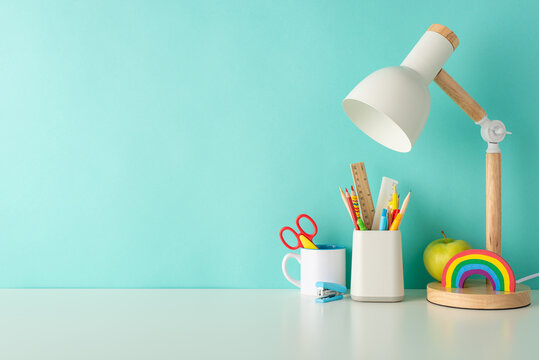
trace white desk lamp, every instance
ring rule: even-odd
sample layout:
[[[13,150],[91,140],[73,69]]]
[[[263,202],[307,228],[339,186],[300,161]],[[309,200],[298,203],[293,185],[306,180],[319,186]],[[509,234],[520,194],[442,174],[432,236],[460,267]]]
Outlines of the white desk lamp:
[[[471,118],[481,127],[481,136],[488,144],[486,158],[486,249],[501,255],[501,156],[499,144],[508,133],[501,121],[488,119],[485,111],[442,67],[460,43],[457,37],[449,28],[435,23],[425,33],[400,65],[381,69],[368,76],[355,87],[343,101],[344,110],[356,126],[377,142],[393,150],[401,152],[409,152],[417,140],[427,120],[430,108],[430,95],[427,87],[433,80]],[[484,294],[488,299],[486,308],[506,308],[507,297],[503,300],[504,305],[499,305],[488,287],[484,286]],[[514,307],[529,305],[529,288],[521,284],[519,288],[527,291],[528,299],[526,304],[516,301]],[[464,305],[458,307],[464,307],[469,300],[462,298]],[[473,289],[477,292],[483,293],[483,289]],[[432,291],[430,283],[427,291]],[[428,300],[445,305],[446,303]],[[526,298],[521,293],[519,298]]]

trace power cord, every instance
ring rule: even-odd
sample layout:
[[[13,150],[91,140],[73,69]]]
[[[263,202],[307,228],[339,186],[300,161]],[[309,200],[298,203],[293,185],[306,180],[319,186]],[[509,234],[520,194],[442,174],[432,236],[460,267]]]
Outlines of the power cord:
[[[539,277],[539,273],[535,273],[535,274],[530,275],[522,278],[516,281],[516,283],[521,283],[537,277]]]

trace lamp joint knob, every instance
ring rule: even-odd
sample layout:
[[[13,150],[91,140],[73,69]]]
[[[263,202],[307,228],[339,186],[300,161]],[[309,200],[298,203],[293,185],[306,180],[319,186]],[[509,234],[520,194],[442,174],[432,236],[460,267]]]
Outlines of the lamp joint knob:
[[[498,120],[491,120],[485,117],[476,123],[481,126],[481,135],[483,139],[488,143],[500,143],[504,139],[506,134],[513,134],[510,132],[506,131],[505,126],[502,121]]]

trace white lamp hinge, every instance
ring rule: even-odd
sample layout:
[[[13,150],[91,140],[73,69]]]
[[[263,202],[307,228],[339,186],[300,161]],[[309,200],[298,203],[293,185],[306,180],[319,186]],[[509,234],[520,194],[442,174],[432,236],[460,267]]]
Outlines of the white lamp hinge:
[[[476,123],[476,124],[481,126],[481,135],[483,139],[488,143],[487,153],[499,153],[500,151],[498,144],[504,139],[506,134],[513,134],[510,132],[506,131],[505,125],[499,120],[490,120],[486,115],[485,117]]]

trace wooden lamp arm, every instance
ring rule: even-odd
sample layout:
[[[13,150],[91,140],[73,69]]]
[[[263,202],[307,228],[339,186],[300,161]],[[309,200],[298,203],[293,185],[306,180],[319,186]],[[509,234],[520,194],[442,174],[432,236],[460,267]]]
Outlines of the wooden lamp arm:
[[[442,68],[433,81],[456,103],[473,121],[477,122],[486,117],[486,112],[452,77]]]
[[[497,152],[489,152],[487,149],[486,160],[486,249],[501,255],[501,153]],[[476,123],[486,118],[486,111],[443,69],[442,68],[434,79],[435,83]]]

